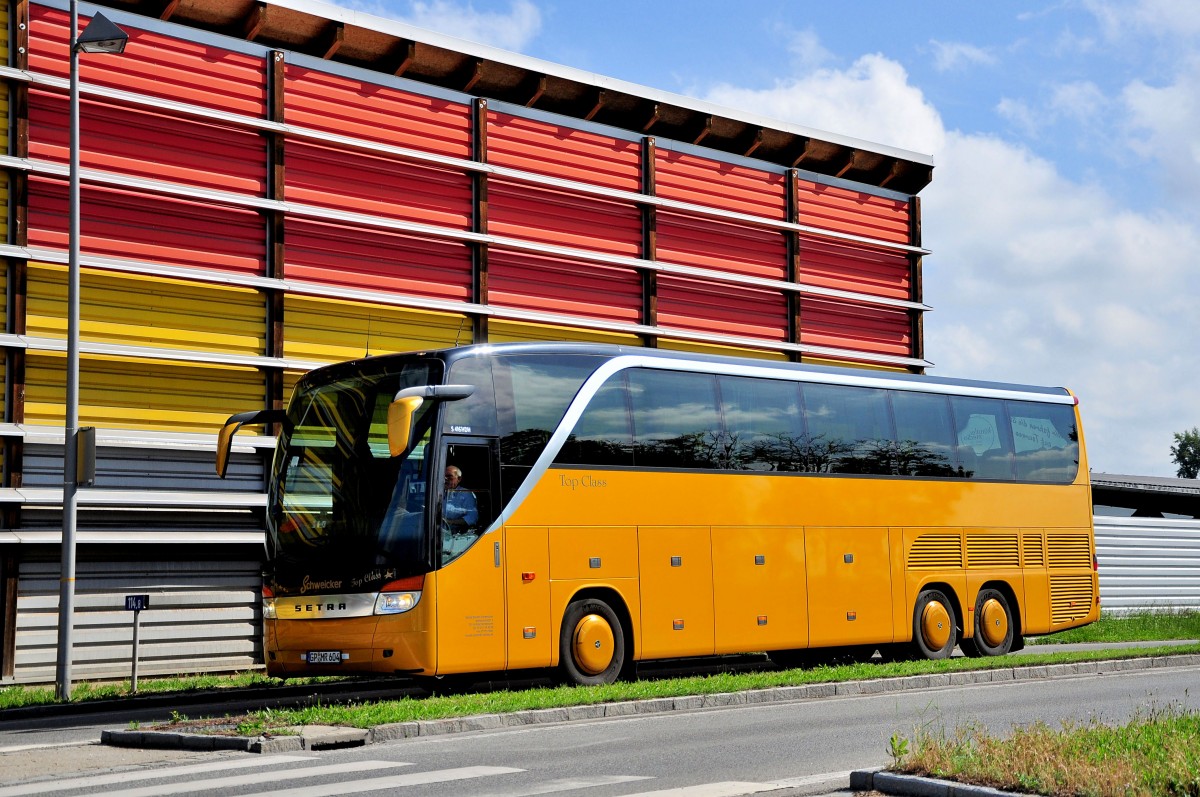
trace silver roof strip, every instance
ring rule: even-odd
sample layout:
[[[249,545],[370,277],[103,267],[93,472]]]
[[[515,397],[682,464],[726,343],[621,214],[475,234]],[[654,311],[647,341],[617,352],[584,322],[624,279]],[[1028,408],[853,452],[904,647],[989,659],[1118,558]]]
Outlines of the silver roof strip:
[[[199,531],[166,532],[162,531],[94,531],[82,530],[76,532],[77,542],[91,544],[158,544],[219,545],[246,544],[265,545],[265,534],[261,532]],[[0,532],[0,544],[30,544],[57,545],[61,543],[61,532],[18,529],[17,530]]]
[[[266,506],[266,493],[231,491],[177,491],[80,489],[77,494],[80,505],[98,507],[164,508],[229,509],[256,508]],[[30,506],[60,506],[62,502],[62,488],[0,488],[0,503]]]
[[[146,430],[133,430],[97,428],[97,443],[102,446],[189,450],[214,450],[216,445],[216,434],[159,432]],[[0,424],[0,437],[20,437],[33,444],[61,445],[64,439],[63,426],[49,426],[34,424]],[[274,436],[256,435],[249,431],[242,431],[235,439],[235,450],[269,449],[274,447],[275,440]]]
[[[96,342],[84,341],[79,344],[81,353],[144,359],[152,359],[203,364],[234,365],[264,368],[299,369],[308,370],[326,363],[321,362],[253,355],[220,354],[201,350],[188,350]],[[66,351],[66,340],[62,339],[0,333],[0,346],[12,348],[23,348],[34,351]]]

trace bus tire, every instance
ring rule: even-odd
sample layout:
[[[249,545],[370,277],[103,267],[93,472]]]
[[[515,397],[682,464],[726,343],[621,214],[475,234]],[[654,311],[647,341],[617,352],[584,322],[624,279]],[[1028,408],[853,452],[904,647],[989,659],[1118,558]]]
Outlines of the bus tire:
[[[993,589],[984,589],[978,593],[974,614],[973,638],[963,640],[961,646],[965,654],[975,656],[997,656],[1007,654],[1013,647],[1015,631],[1012,612],[1006,597],[1000,591]]]
[[[626,671],[627,657],[624,629],[616,612],[604,600],[590,598],[573,601],[568,607],[563,621],[560,639],[560,669],[565,682],[577,685],[597,685],[614,683]]]
[[[953,605],[944,593],[934,588],[920,592],[913,611],[913,633],[912,648],[916,658],[935,660],[948,658],[954,649],[957,639],[957,622]]]

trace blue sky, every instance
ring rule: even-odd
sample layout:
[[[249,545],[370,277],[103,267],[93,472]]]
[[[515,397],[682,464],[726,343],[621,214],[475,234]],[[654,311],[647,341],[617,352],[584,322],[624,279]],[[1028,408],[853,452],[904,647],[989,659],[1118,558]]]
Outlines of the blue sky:
[[[924,244],[934,253],[925,259],[926,352],[937,374],[1069,386],[1080,396],[1093,471],[1173,477],[1172,434],[1200,424],[1200,3],[1189,0],[1079,0],[999,3],[791,2],[772,0],[661,2],[537,0],[343,0],[340,5],[573,67],[771,117],[934,156],[934,182],[922,191]]]

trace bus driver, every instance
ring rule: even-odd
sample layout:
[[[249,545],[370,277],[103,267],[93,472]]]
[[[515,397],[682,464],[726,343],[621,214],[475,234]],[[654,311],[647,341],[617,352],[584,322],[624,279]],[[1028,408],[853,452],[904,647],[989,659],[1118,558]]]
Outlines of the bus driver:
[[[457,466],[447,465],[444,475],[444,490],[442,512],[443,550],[443,560],[448,561],[456,557],[472,544],[478,533],[477,525],[479,517],[476,498],[472,492],[460,487],[462,472]]]

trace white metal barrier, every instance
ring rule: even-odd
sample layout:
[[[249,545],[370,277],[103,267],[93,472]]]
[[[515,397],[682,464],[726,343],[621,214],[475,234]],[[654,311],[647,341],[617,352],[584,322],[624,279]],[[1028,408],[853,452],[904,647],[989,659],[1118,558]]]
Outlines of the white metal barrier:
[[[1116,613],[1152,609],[1200,609],[1200,520],[1094,516],[1102,611]]]

